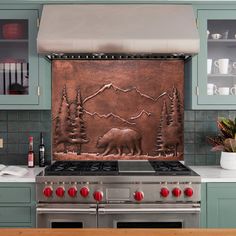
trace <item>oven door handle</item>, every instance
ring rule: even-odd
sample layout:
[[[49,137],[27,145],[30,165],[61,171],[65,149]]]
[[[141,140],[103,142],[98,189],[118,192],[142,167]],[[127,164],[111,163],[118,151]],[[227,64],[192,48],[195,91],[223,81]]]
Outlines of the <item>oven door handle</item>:
[[[105,208],[99,208],[98,211],[99,214],[122,214],[145,213],[200,213],[200,208],[142,208],[138,209],[134,208],[135,209],[125,208],[117,208],[113,209]]]
[[[85,209],[79,208],[75,209],[77,208],[36,208],[37,215],[38,214],[47,214],[54,213],[58,214],[63,213],[81,213],[85,214],[87,213],[92,214],[96,214],[96,208],[91,208]]]

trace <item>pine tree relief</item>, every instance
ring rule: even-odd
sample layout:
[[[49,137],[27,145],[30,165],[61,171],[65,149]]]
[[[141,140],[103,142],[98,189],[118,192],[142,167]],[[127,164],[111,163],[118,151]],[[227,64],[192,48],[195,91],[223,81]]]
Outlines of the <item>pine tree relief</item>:
[[[163,104],[162,111],[161,113],[160,124],[158,129],[156,141],[156,145],[157,149],[156,148],[156,153],[158,156],[165,155],[165,152],[167,148],[165,146],[163,138],[164,132],[164,131],[168,125],[169,121],[168,120],[168,113],[166,101],[164,99]]]
[[[58,115],[56,118],[56,124],[55,129],[54,142],[58,148],[58,145],[63,144],[64,146],[64,152],[67,152],[68,140],[69,142],[67,135],[68,126],[69,104],[67,94],[66,86],[63,87],[61,101],[59,108]]]
[[[88,138],[87,138],[85,122],[83,118],[84,112],[83,103],[81,95],[81,92],[79,88],[78,88],[77,92],[76,101],[76,116],[75,120],[78,128],[78,141],[79,139],[78,145],[77,154],[81,154],[82,144],[89,142]]]
[[[170,124],[180,124],[182,120],[181,113],[182,115],[181,110],[179,95],[178,90],[174,87],[173,87],[171,100],[170,111]]]
[[[58,115],[56,118],[55,132],[54,139],[54,144],[59,145],[64,144],[64,153],[68,152],[68,147],[72,151],[78,154],[82,154],[81,153],[82,144],[89,142],[87,138],[85,122],[83,119],[84,112],[82,99],[80,89],[78,88],[75,100],[70,103],[67,94],[66,85],[62,92],[61,102],[59,108]]]
[[[170,105],[170,110],[168,113],[167,105],[165,101],[163,102],[163,106],[161,114],[160,123],[158,132],[156,140],[156,154],[160,156],[166,156],[166,154],[168,154],[172,153],[173,156],[176,157],[178,156],[178,146],[181,144],[182,140],[182,119],[181,104],[180,102],[178,90],[174,87],[173,87]]]
[[[169,124],[165,132],[165,146],[170,148],[173,149],[174,156],[177,157],[178,155],[178,146],[181,144],[182,140],[182,126],[181,107],[178,90],[174,87],[173,86],[172,93],[171,102],[170,106],[169,123]]]
[[[69,108],[68,125],[68,137],[71,148],[74,149],[74,144],[75,146],[78,142],[78,138],[79,132],[77,124],[75,118],[76,105],[74,102],[70,103]]]

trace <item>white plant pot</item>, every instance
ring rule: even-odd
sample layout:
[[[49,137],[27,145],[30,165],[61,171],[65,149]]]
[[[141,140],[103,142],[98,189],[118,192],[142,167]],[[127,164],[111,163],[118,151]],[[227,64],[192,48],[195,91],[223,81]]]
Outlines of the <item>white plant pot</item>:
[[[220,164],[223,169],[232,170],[236,170],[236,153],[230,152],[221,152],[221,155]]]

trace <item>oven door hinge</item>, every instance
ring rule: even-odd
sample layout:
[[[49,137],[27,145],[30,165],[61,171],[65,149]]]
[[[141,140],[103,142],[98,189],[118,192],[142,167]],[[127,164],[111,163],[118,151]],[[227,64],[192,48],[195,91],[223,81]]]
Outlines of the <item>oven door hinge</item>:
[[[39,85],[37,88],[37,95],[40,96],[41,94],[41,90]]]
[[[195,92],[198,97],[199,95],[199,87],[197,85],[196,88]]]
[[[41,19],[37,18],[37,28],[39,28],[40,24],[40,20]]]

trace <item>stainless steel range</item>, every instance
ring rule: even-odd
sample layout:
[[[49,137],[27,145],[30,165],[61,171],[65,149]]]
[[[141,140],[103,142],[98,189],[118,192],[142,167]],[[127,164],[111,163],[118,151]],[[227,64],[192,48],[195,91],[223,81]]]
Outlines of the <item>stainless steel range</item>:
[[[175,161],[146,161],[70,161],[56,162],[36,177],[37,205],[37,227],[58,228],[81,228],[96,227],[127,228],[172,228],[199,227],[200,203],[200,176],[179,162]]]

